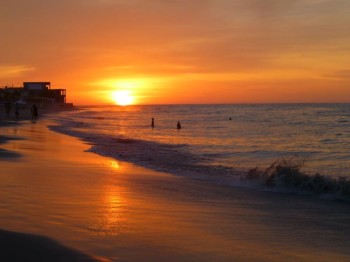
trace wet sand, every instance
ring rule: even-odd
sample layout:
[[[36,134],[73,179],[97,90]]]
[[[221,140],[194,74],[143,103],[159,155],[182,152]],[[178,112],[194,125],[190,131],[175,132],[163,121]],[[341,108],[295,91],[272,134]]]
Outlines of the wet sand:
[[[82,253],[95,257],[117,261],[350,261],[350,205],[346,203],[315,199],[305,196],[295,196],[219,186],[154,171],[113,159],[102,157],[86,151],[89,146],[74,138],[52,132],[45,127],[49,120],[41,119],[37,122],[25,121],[20,125],[0,127],[2,136],[16,138],[0,145],[1,149],[18,155],[12,158],[0,152],[1,163],[0,182],[0,224],[2,229],[7,230],[45,236]],[[13,248],[20,252],[24,247],[16,244]],[[19,235],[10,235],[15,239]]]
[[[69,261],[84,261],[89,262],[98,261],[98,260],[70,248],[66,247],[55,241],[46,237],[2,230],[0,230],[0,242],[1,240],[0,251],[1,255],[0,256],[1,261],[16,261],[20,262],[25,261],[50,261],[54,262]]]

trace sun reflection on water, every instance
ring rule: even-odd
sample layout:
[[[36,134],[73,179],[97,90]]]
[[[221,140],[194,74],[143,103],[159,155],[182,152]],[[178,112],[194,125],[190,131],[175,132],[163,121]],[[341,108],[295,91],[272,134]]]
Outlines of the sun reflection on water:
[[[119,163],[120,162],[114,161],[110,161],[110,167],[113,169],[119,170],[121,167]]]

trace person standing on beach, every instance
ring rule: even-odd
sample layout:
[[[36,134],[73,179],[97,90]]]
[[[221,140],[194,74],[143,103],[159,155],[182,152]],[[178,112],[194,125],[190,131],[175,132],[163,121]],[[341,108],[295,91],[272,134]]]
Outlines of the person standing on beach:
[[[17,102],[15,105],[15,120],[19,120],[19,105]]]
[[[5,114],[7,120],[10,116],[11,108],[11,103],[9,102],[8,101],[5,105]]]
[[[37,108],[36,104],[33,104],[31,108],[32,119],[37,119],[38,117],[38,106]]]
[[[177,125],[177,129],[180,130],[182,128],[180,122],[178,120]]]
[[[154,128],[155,127],[154,118],[152,118],[151,127]]]

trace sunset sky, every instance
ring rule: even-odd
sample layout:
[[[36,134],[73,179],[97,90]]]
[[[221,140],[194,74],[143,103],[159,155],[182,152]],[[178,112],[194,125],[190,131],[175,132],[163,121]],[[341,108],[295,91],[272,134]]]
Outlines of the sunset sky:
[[[91,104],[112,103],[117,91],[129,92],[139,104],[196,103],[259,103],[282,102],[350,102],[350,0],[133,0],[0,0],[0,86],[22,85],[22,81],[51,81],[51,88],[67,88],[67,100],[76,104]]]

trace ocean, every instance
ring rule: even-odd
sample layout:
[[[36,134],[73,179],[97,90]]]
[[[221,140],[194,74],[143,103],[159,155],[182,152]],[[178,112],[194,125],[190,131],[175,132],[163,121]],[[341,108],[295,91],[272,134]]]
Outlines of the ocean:
[[[350,195],[350,104],[248,104],[244,105],[174,105],[116,106],[82,106],[73,111],[63,112],[52,117],[56,124],[49,126],[52,130],[77,137],[91,144],[90,151],[106,156],[126,161],[152,169],[227,185],[256,187],[267,189],[317,194]],[[293,169],[291,173],[292,178],[283,174],[283,182],[280,175],[271,186],[271,164],[275,170],[282,163]],[[176,127],[178,120],[183,125],[179,131]],[[155,128],[151,127],[151,118],[155,119]]]
[[[24,120],[1,127],[0,215],[2,229],[34,235],[44,235],[66,246],[108,261],[314,261],[349,261],[350,225],[349,136],[349,104],[296,105],[172,105],[150,106],[88,106],[41,116],[45,108],[39,108],[39,120]],[[15,240],[12,255],[21,254],[26,257],[28,252],[17,252],[20,243]],[[176,130],[177,121],[181,121],[182,129]],[[151,128],[152,117],[155,121],[155,127]],[[35,244],[32,252],[38,253]]]

